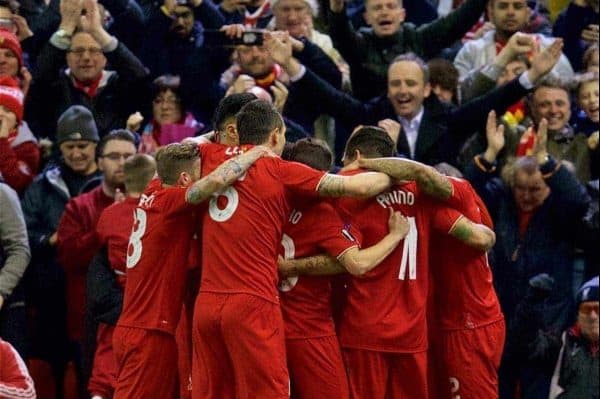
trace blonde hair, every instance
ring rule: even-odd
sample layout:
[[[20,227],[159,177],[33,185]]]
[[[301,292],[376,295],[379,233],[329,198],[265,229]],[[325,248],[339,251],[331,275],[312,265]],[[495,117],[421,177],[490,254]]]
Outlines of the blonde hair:
[[[196,144],[190,143],[172,143],[159,149],[155,155],[156,161],[156,168],[159,178],[163,184],[172,185],[176,184],[180,174],[183,172],[190,172],[193,170],[195,161],[199,158],[199,152]]]

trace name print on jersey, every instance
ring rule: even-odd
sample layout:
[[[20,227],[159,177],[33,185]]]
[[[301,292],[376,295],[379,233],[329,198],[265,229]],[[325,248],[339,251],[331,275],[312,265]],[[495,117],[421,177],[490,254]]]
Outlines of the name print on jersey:
[[[414,205],[415,198],[414,197],[414,193],[401,190],[396,190],[392,191],[379,194],[376,198],[376,200],[384,209],[394,204],[401,205]]]

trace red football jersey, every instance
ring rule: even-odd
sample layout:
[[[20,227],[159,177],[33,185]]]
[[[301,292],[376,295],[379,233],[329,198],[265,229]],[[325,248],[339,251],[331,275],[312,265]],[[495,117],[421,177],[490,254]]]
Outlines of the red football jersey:
[[[462,329],[479,327],[501,320],[503,316],[492,282],[492,275],[488,262],[487,255],[464,244],[451,236],[443,235],[436,235],[433,239],[431,264],[435,266],[435,270],[432,274],[434,288],[436,323],[444,330]],[[450,179],[453,186],[453,196],[447,201],[450,205],[475,223],[482,223],[491,227],[491,219],[485,206],[475,191],[467,181],[462,179]]]
[[[134,219],[135,210],[140,199],[127,197],[123,202],[114,204],[105,209],[100,216],[96,229],[101,246],[107,248],[109,264],[118,276],[118,282],[124,286],[125,281],[127,250]]]
[[[186,187],[163,187],[159,180],[153,180],[143,194],[135,211],[135,219],[129,242],[127,257],[127,280],[125,288],[123,310],[117,325],[122,326],[158,330],[174,334],[180,316],[183,303],[184,286],[191,242],[197,223],[197,212],[199,208],[186,202],[185,197]]]
[[[217,196],[213,196],[208,205],[208,211],[203,216],[203,232],[202,275],[201,292],[233,293],[242,293],[256,295],[272,302],[279,303],[277,288],[278,278],[276,260],[284,226],[291,209],[290,203],[294,197],[317,197],[318,185],[325,174],[298,163],[288,162],[276,157],[260,158],[240,179]],[[252,147],[251,146],[229,147],[217,144],[205,144],[200,146],[202,161],[202,175],[209,173],[226,160]]]
[[[434,230],[447,233],[457,219],[445,219],[433,217],[435,209],[446,206],[435,202],[421,192],[413,181],[395,186],[371,199],[363,200],[344,198],[337,200],[338,208],[347,215],[351,215],[353,223],[362,233],[364,247],[369,247],[380,241],[388,232],[389,207],[400,212],[408,219],[410,226],[409,233],[393,252],[378,266],[363,276],[350,278],[347,287],[347,299],[339,329],[340,344],[344,347],[385,352],[402,352],[407,353],[427,350],[426,306],[429,274],[429,237]]]
[[[283,256],[288,259],[301,258],[315,255],[328,254],[335,257],[339,257],[350,248],[360,246],[361,237],[349,224],[344,222],[329,202],[321,201],[312,205],[297,207],[291,212],[284,230],[284,234],[282,240]],[[314,276],[301,276],[293,278],[288,278],[280,283],[282,312],[285,324],[285,335],[287,339],[308,338],[331,336],[336,334],[333,322],[331,300],[331,278],[327,276],[320,277]]]

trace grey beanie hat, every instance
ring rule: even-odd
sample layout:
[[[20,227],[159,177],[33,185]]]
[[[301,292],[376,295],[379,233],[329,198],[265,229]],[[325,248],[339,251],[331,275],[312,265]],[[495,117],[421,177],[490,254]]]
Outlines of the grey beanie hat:
[[[59,118],[57,124],[56,141],[58,145],[67,140],[83,140],[97,142],[100,140],[96,123],[92,114],[86,107],[79,105],[73,105],[66,110]]]
[[[576,296],[576,304],[579,306],[581,303],[591,301],[599,301],[599,278],[600,277],[596,276],[582,285],[578,292]]]

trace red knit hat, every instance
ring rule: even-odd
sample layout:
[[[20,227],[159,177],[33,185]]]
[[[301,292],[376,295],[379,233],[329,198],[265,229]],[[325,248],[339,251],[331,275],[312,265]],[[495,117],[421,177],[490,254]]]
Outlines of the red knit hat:
[[[18,122],[22,121],[23,115],[23,105],[24,97],[22,92],[19,87],[17,82],[13,77],[4,76],[0,78],[0,106],[3,106],[15,114]]]
[[[19,69],[23,64],[23,54],[21,46],[19,41],[17,37],[11,32],[5,29],[0,28],[0,48],[5,48],[11,50],[17,58],[19,65]]]

